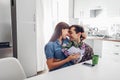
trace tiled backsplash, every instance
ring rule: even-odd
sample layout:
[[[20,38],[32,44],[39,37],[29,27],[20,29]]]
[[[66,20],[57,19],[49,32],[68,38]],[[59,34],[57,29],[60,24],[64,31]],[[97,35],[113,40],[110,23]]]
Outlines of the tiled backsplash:
[[[106,19],[101,18],[97,18],[85,19],[81,21],[80,19],[80,24],[82,21],[82,24],[84,27],[89,36],[92,35],[102,35],[100,36],[105,35],[110,36],[115,38],[119,38],[120,36],[120,17],[118,18],[104,18]]]

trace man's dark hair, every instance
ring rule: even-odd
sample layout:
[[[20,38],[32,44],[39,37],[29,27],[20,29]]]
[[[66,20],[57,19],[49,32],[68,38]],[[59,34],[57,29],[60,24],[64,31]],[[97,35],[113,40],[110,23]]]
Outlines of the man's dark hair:
[[[84,28],[82,26],[78,25],[72,25],[72,27],[71,25],[69,29],[74,28],[76,29],[74,29],[76,33],[80,33],[79,32],[83,33],[84,32]],[[80,37],[81,41],[85,38],[81,35]]]
[[[73,25],[69,27],[71,28],[70,29],[74,27],[75,29],[76,34],[77,33],[81,32],[82,34],[84,32],[84,28],[82,26],[78,25]]]

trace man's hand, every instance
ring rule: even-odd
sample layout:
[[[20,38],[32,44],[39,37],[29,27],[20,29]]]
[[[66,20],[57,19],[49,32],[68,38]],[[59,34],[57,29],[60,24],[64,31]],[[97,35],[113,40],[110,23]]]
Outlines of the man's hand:
[[[86,39],[87,36],[85,32],[84,32],[80,35],[82,35],[83,39]]]

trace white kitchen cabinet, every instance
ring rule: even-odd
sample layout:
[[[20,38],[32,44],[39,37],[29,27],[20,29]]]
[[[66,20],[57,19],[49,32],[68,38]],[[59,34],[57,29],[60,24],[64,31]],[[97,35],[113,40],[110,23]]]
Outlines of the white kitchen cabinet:
[[[106,4],[107,14],[108,17],[118,17],[119,16],[120,18],[120,4],[119,6],[120,0],[106,0]],[[109,3],[110,4],[107,3],[108,1]]]
[[[84,42],[91,46],[93,49],[94,45],[94,40],[92,39],[85,39],[85,41]]]
[[[37,68],[36,70],[37,62],[36,64],[37,59],[34,59],[37,57],[36,50],[37,46],[36,48],[36,23],[35,19],[36,13],[35,11],[36,7],[36,1],[34,0],[17,0],[16,3],[17,23],[17,55],[18,59],[22,65],[25,72],[27,76],[27,77],[32,76],[37,74]]]
[[[28,77],[36,75],[38,71],[43,71],[45,67],[45,62],[46,64],[44,53],[44,37],[43,32],[44,34],[43,30],[44,20],[43,12],[44,13],[43,9],[47,7],[42,6],[45,4],[43,4],[43,0],[16,0],[16,13],[17,28],[16,32],[17,36],[17,57],[20,62],[22,65],[25,72],[27,76]]]
[[[94,54],[100,55],[98,56],[102,57],[102,53],[103,47],[102,48],[103,44],[103,40],[94,40],[94,48],[93,46]]]
[[[94,54],[96,54],[100,56],[101,58],[102,54],[102,50],[103,42],[102,40],[92,39],[86,39],[85,42],[93,48]]]
[[[93,11],[95,11],[99,10],[103,8],[103,2],[100,0],[91,0],[93,1],[89,0],[74,0],[74,18],[90,18],[92,14],[93,15],[97,12],[92,13],[94,12],[91,13],[91,9]]]
[[[91,1],[89,0],[74,0],[74,18],[88,18],[90,16],[89,11]]]
[[[104,41],[103,44],[103,49],[105,53],[106,51],[108,55],[110,53],[111,54],[115,54],[113,53],[117,54],[116,53],[120,54],[120,42],[110,41]]]
[[[93,49],[94,50],[94,54],[97,54],[101,56],[99,57],[103,57],[107,55],[107,56],[115,61],[120,61],[120,42],[110,41],[101,40],[93,39],[86,39],[85,42],[90,45]]]
[[[120,61],[120,42],[108,41],[103,41],[103,56],[106,55],[108,56],[115,61]],[[116,58],[113,58],[114,57]]]
[[[96,14],[95,10],[96,11],[97,10],[101,10],[100,14],[101,13],[102,14],[101,17],[105,16],[108,17],[118,17],[119,16],[120,18],[120,4],[119,6],[120,0],[91,0],[93,1],[89,0],[75,0],[74,5],[74,18],[91,18],[91,14],[92,15],[92,16]],[[91,10],[95,12],[93,12],[91,13]]]

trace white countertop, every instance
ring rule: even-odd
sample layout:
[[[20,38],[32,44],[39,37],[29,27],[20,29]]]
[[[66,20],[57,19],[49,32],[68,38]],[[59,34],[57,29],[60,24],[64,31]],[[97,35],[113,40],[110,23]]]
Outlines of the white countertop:
[[[100,40],[109,41],[120,42],[120,39],[110,38],[97,37],[92,36],[88,36],[87,39],[89,39]]]
[[[118,62],[114,62],[116,61],[111,60],[107,57],[104,57],[99,60],[99,64],[93,67],[88,66],[84,65],[81,63],[71,66],[61,69],[54,71],[44,74],[36,76],[31,78],[25,79],[26,80],[120,80],[120,63]],[[91,62],[90,60],[89,62]]]

